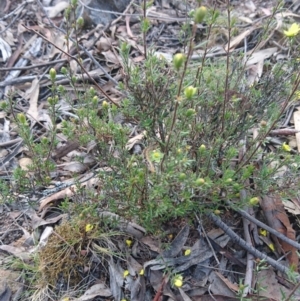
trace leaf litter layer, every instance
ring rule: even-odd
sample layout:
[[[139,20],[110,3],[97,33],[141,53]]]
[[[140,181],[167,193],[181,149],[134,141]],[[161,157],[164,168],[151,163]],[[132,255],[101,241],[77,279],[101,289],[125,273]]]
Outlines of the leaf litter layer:
[[[17,54],[5,66],[12,71],[2,68],[3,118],[1,146],[4,150],[1,187],[3,207],[8,223],[3,225],[1,250],[16,257],[6,265],[24,271],[27,286],[21,298],[43,299],[62,298],[85,300],[105,298],[140,300],[157,300],[164,295],[173,300],[240,299],[244,296],[250,299],[281,300],[282,292],[289,300],[298,288],[292,284],[297,278],[298,257],[296,250],[300,248],[296,241],[298,200],[298,97],[297,26],[292,22],[293,14],[278,5],[261,8],[253,4],[243,8],[264,15],[263,22],[239,15],[239,10],[218,12],[213,5],[191,14],[189,9],[166,3],[160,12],[157,3],[148,7],[147,18],[143,7],[128,6],[129,15],[135,12],[142,18],[138,23],[125,16],[99,32],[89,28],[80,29],[81,19],[77,17],[77,27],[72,31],[75,7],[65,8],[65,19],[59,14],[48,19],[39,2],[32,4],[44,22],[50,22],[49,28],[25,26],[24,32],[33,39],[23,49],[30,49],[31,60],[25,55],[16,64]],[[13,244],[5,244],[5,238],[10,230],[9,221],[16,223],[25,234]],[[186,55],[180,66],[173,66],[170,59],[179,50]],[[16,28],[13,23],[6,30],[5,41],[11,44]],[[286,275],[284,285],[277,283],[280,276],[271,268],[266,269],[265,262]],[[80,34],[89,40],[76,46]],[[275,261],[285,253],[285,265]],[[240,216],[247,217],[247,213],[253,216],[251,224]],[[63,34],[56,25],[65,21]],[[270,224],[271,229],[265,231],[266,226],[258,221]],[[25,74],[10,69],[15,65]],[[41,66],[45,73],[37,78]],[[2,53],[10,53],[7,46]],[[41,45],[49,45],[41,51]],[[45,65],[39,62],[48,59]],[[243,222],[244,234],[240,231]],[[50,61],[54,67],[49,70]]]

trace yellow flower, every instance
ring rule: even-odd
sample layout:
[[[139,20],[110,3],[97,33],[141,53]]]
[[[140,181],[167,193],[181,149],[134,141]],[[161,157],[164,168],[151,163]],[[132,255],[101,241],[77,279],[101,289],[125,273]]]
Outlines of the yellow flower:
[[[191,249],[187,249],[186,251],[185,249],[184,255],[187,256],[191,254]]]
[[[159,163],[163,157],[163,155],[160,151],[156,150],[155,150],[151,153],[151,157],[152,161]]]
[[[85,227],[85,231],[87,232],[91,231],[94,227],[93,225],[89,224],[88,223]]]
[[[260,229],[259,232],[259,234],[266,237],[268,232],[264,229]]]
[[[143,276],[144,274],[144,269],[141,269],[140,273],[139,271],[139,275]]]
[[[174,285],[177,287],[181,287],[183,285],[183,281],[181,279],[177,279],[174,281]]]
[[[271,250],[271,251],[275,252],[275,248],[273,243],[269,243],[271,244],[268,244],[268,246]]]
[[[287,31],[284,31],[284,34],[288,37],[294,37],[299,33],[300,29],[300,27],[298,23],[293,23]]]
[[[282,145],[282,149],[287,152],[290,152],[291,150],[291,148],[288,144],[284,143]]]
[[[173,285],[177,287],[182,287],[183,283],[183,277],[180,275],[175,275],[172,280]]]
[[[131,247],[131,246],[133,242],[131,239],[128,239],[125,241],[127,246],[130,247]]]
[[[175,275],[173,279],[172,278],[173,285],[177,287],[181,287],[183,284],[183,277],[180,275]]]
[[[124,279],[125,278],[129,275],[129,271],[128,270],[124,270],[123,275]]]

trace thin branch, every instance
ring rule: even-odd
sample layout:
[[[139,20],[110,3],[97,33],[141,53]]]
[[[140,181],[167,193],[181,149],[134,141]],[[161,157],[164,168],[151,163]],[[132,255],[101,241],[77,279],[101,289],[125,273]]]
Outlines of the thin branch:
[[[285,301],[289,301],[293,295],[300,286],[300,282],[296,285],[295,286],[288,296],[286,300],[285,298]]]
[[[201,228],[203,233],[210,248],[218,265],[220,265],[220,263],[213,247],[211,243],[210,239],[209,239],[200,219],[196,213],[195,215],[197,220],[199,225],[200,225]]]
[[[290,239],[281,233],[277,231],[263,223],[253,217],[246,212],[244,210],[235,208],[234,203],[233,205],[230,201],[226,201],[227,204],[231,206],[229,207],[238,212],[244,217],[258,226],[266,230],[280,239],[285,242],[289,244],[299,250],[300,250],[300,244],[295,241]]]
[[[254,256],[249,252],[247,252],[247,260],[245,277],[244,281],[244,285],[245,287],[243,291],[243,296],[246,297],[251,290],[252,288],[253,271],[254,263]],[[244,237],[246,242],[250,245],[253,246],[251,237],[250,232],[250,225],[251,227],[250,221],[245,218],[243,218]],[[247,194],[245,190],[240,191],[241,196],[241,200],[243,201],[247,198]],[[250,210],[250,208],[245,208],[246,210]]]
[[[4,71],[21,70],[27,70],[31,69],[38,68],[46,66],[53,65],[58,63],[62,63],[67,61],[67,59],[59,59],[61,60],[56,60],[39,64],[32,65],[23,67],[14,67],[0,68],[0,71]]]
[[[246,241],[241,238],[230,228],[218,217],[214,214],[212,213],[208,213],[207,216],[219,227],[236,243],[241,247],[246,250],[257,258],[264,260],[273,267],[283,273],[287,275],[290,274],[290,269],[287,267],[279,263],[265,254],[259,251],[252,246],[246,243]],[[296,279],[298,281],[300,281],[300,275],[297,273],[295,273]]]

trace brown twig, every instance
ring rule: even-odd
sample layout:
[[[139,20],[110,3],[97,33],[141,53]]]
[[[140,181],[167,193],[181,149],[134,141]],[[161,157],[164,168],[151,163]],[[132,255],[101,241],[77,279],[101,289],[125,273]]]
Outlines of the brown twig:
[[[162,296],[163,292],[163,289],[165,285],[165,277],[164,277],[160,286],[156,293],[155,297],[154,297],[153,301],[159,301],[161,296]]]
[[[300,282],[298,282],[298,284],[294,286],[294,288],[293,289],[287,297],[288,298],[284,300],[286,301],[289,301],[293,295],[300,286]]]
[[[195,215],[197,220],[199,225],[200,225],[202,231],[211,250],[218,265],[220,265],[220,261],[219,261],[214,249],[208,236],[203,226],[201,221],[200,220],[200,219],[196,213]]]
[[[21,70],[27,70],[42,67],[52,65],[59,63],[65,62],[68,60],[64,59],[59,59],[61,60],[55,60],[53,61],[40,64],[33,65],[22,67],[14,67],[0,68],[0,71],[4,71]]]
[[[219,227],[236,243],[244,249],[246,250],[257,258],[264,260],[273,267],[283,273],[287,275],[291,272],[290,271],[289,268],[279,263],[275,260],[263,253],[259,251],[252,246],[250,245],[244,240],[240,237],[229,227],[218,217],[214,214],[212,213],[208,213],[207,216]],[[298,273],[294,273],[296,274],[296,280],[300,282],[300,276]]]
[[[263,223],[253,217],[243,210],[241,209],[237,209],[230,201],[226,201],[227,204],[234,210],[238,212],[244,217],[258,226],[266,230],[280,239],[285,242],[289,244],[299,250],[300,250],[300,244],[290,239],[281,233],[277,231]]]
[[[255,259],[253,255],[251,253],[247,252],[247,256],[246,271],[245,275],[244,284],[245,287],[243,291],[243,295],[245,298],[250,291],[251,291],[253,275],[254,259]],[[250,233],[250,229],[251,225],[250,221],[245,218],[243,218],[243,222],[244,236],[245,240],[248,244],[252,246],[252,241]],[[244,201],[247,197],[246,191],[242,189],[241,194],[241,200]],[[245,208],[246,210],[250,210],[250,208]]]

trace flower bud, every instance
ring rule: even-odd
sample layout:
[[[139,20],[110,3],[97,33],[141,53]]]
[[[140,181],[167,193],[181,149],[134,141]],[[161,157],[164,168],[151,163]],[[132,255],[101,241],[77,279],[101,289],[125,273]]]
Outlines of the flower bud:
[[[71,7],[67,7],[64,12],[64,15],[67,20],[70,18],[71,11]]]
[[[42,136],[41,143],[45,145],[48,144],[49,141],[47,137],[43,137]]]
[[[52,106],[57,104],[58,100],[58,98],[56,97],[48,97],[47,99],[48,103]]]
[[[265,120],[262,120],[260,123],[260,124],[262,127],[266,127],[267,123]]]
[[[53,68],[51,68],[49,72],[50,77],[51,81],[55,81],[56,77],[56,70]]]
[[[200,153],[201,152],[204,152],[206,149],[206,147],[203,143],[199,148]]]
[[[184,173],[180,173],[178,177],[179,180],[182,181],[186,179],[186,174]]]
[[[92,99],[93,104],[97,105],[96,104],[98,103],[98,97],[96,96],[95,95]]]
[[[65,90],[64,86],[60,85],[56,88],[58,88],[59,93],[64,93],[65,91]]]
[[[190,86],[186,88],[185,88],[184,92],[185,96],[188,100],[192,99],[195,94],[196,94],[197,90],[197,88],[192,87],[194,86]]]
[[[205,184],[205,180],[203,178],[199,178],[197,179],[196,179],[195,183],[197,186],[201,186],[201,185]]]
[[[90,87],[89,92],[93,97],[95,95],[95,91],[94,87]]]
[[[185,117],[190,117],[195,115],[196,113],[195,109],[190,108],[190,109],[187,110],[185,114],[187,116]]]
[[[65,75],[67,74],[67,68],[66,67],[62,67],[61,69],[61,73]]]
[[[174,55],[173,59],[173,63],[176,70],[179,70],[184,62],[185,58],[185,55],[181,53],[178,53]]]
[[[21,124],[25,125],[27,123],[26,118],[26,117],[23,113],[19,113],[17,116],[18,119]]]
[[[195,12],[194,18],[194,22],[197,24],[201,23],[204,19],[207,12],[207,8],[203,6],[202,6],[198,8],[197,8]]]
[[[102,104],[103,109],[104,108],[108,108],[109,106],[109,105],[107,101],[103,101]]]
[[[81,29],[84,25],[84,21],[83,17],[79,17],[77,20],[77,24]]]
[[[254,197],[249,200],[249,204],[253,206],[257,205],[259,202],[259,198],[258,197]]]
[[[4,101],[3,100],[0,104],[0,109],[2,110],[6,110],[8,108],[8,104]]]

